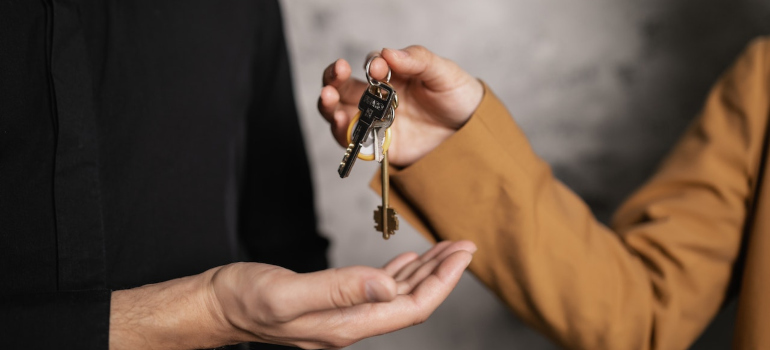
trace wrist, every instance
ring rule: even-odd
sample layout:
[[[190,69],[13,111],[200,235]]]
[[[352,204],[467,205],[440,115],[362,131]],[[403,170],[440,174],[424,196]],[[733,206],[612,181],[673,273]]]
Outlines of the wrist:
[[[255,340],[251,338],[249,333],[235,326],[230,320],[217,294],[214,283],[216,276],[234,264],[231,264],[210,269],[199,275],[201,279],[198,287],[200,291],[198,295],[199,300],[205,311],[212,334],[220,345],[224,345],[240,343]]]
[[[212,278],[221,267],[217,267],[200,274],[126,290],[112,292],[110,324],[110,349],[156,348],[161,349],[177,349],[210,348],[236,343],[239,339],[238,332],[227,323],[212,288]]]
[[[467,123],[479,107],[485,95],[485,84],[480,79],[469,76],[469,81],[465,86],[464,92],[460,94],[462,101],[458,102],[465,108],[460,109],[461,113],[458,122],[455,126],[454,130],[457,131]]]
[[[247,330],[248,318],[245,314],[246,306],[242,303],[243,291],[239,289],[239,281],[231,277],[240,275],[238,270],[244,267],[244,263],[235,263],[208,270],[201,275],[204,280],[206,292],[203,299],[216,329],[218,329],[221,339],[229,344],[259,341],[252,332]]]
[[[433,124],[426,127],[420,124],[401,127],[398,131],[398,137],[409,141],[408,147],[399,147],[398,156],[389,158],[392,166],[400,170],[408,167],[430,154],[462,129],[473,117],[481,106],[487,94],[487,87],[481,80],[468,76],[473,81],[464,84],[462,89],[458,90],[450,100],[458,101],[458,105],[450,111],[442,111],[439,115],[452,116],[439,125]],[[398,144],[403,145],[404,141]]]

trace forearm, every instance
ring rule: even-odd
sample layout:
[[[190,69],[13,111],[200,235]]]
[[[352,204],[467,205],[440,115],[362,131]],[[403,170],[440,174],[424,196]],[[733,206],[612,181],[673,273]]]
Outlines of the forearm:
[[[212,288],[212,277],[222,267],[217,267],[200,274],[126,290],[114,291],[112,294],[110,320],[110,337],[109,342],[111,350],[144,348],[151,349],[184,349],[211,348],[244,341],[243,335],[230,327],[220,309]]]
[[[475,246],[469,241],[437,245],[420,257],[415,254],[404,254],[381,269],[362,266],[354,266],[301,274],[273,265],[257,263],[236,263],[212,269],[197,275],[112,293],[110,343],[111,349],[186,349],[209,348],[244,342],[262,342],[313,349],[345,347],[364,338],[397,330],[421,322],[448,296],[471,259]]]
[[[625,248],[617,236],[594,220],[589,211],[577,198],[564,196],[563,188],[552,178],[548,169],[542,162],[526,169],[505,154],[491,152],[474,154],[453,152],[454,162],[446,157],[440,168],[432,167],[424,181],[414,182],[413,171],[424,172],[418,168],[409,168],[396,175],[395,186],[424,221],[442,240],[463,237],[476,243],[479,249],[470,269],[525,321],[549,335],[566,347],[600,349],[647,348],[652,325],[653,294],[642,262]],[[483,138],[477,140],[479,149],[500,149],[493,139]],[[409,212],[403,207],[398,207],[399,212]],[[422,166],[427,163],[418,163],[412,166]]]
[[[684,348],[699,334],[719,307],[740,240],[740,224],[744,214],[743,207],[736,204],[745,193],[725,191],[732,198],[728,201],[709,189],[723,186],[717,183],[699,183],[690,178],[674,179],[651,194],[648,201],[628,210],[638,213],[636,222],[628,222],[618,234],[596,221],[589,209],[578,197],[553,177],[549,167],[532,152],[524,136],[499,102],[486,97],[473,119],[460,131],[431,154],[408,168],[391,173],[395,191],[392,201],[406,218],[420,220],[415,226],[431,231],[442,239],[471,239],[480,247],[470,269],[526,321],[549,334],[567,347],[601,349],[640,348]],[[685,170],[675,174],[691,174]]]

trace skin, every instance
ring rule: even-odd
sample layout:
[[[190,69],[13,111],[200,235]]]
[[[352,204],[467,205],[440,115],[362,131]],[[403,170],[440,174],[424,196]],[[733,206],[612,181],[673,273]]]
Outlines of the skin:
[[[427,154],[449,137],[465,124],[480,103],[484,93],[483,85],[453,62],[438,56],[421,46],[410,46],[402,50],[384,49],[380,52],[381,58],[376,58],[370,65],[370,75],[376,79],[382,80],[386,77],[389,66],[392,72],[391,82],[399,96],[399,106],[396,112],[396,118],[391,128],[393,132],[388,157],[391,164],[398,167],[409,166]],[[332,132],[335,138],[343,147],[347,147],[346,138],[347,127],[358,111],[357,106],[362,94],[368,83],[355,79],[351,79],[351,67],[345,60],[339,59],[326,68],[323,74],[323,87],[318,102],[318,108],[323,117],[330,123]]]
[[[111,349],[182,349],[209,348],[249,341],[266,342],[311,349],[344,347],[367,337],[386,333],[424,322],[453,289],[477,248],[472,242],[440,242],[422,256],[410,252],[400,255],[380,269],[358,266],[332,269],[302,275],[276,266],[256,263],[238,263],[214,268],[201,274],[112,293],[109,343]],[[384,80],[389,66],[392,71],[391,82],[398,93],[400,102],[389,152],[389,161],[395,166],[406,167],[423,157],[465,124],[479,104],[484,92],[482,84],[452,62],[437,56],[421,46],[411,46],[401,50],[383,49],[380,57],[372,61],[370,73],[375,79]],[[357,104],[367,83],[350,78],[351,66],[341,58],[324,70],[323,87],[318,103],[319,111],[330,124],[334,137],[346,148],[345,135],[348,125],[357,111]]]
[[[449,294],[470,262],[476,246],[468,241],[439,243],[421,256],[411,252],[399,255],[382,268],[354,266],[301,274],[276,266],[257,263],[237,263],[214,268],[201,274],[112,293],[109,349],[185,349],[210,348],[250,341],[296,346],[306,349],[341,348],[365,338],[390,332],[424,322]]]

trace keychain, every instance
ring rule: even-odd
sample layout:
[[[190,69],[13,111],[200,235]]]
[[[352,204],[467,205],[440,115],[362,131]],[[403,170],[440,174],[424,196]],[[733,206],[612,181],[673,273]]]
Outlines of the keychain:
[[[382,205],[373,213],[376,224],[375,229],[383,234],[383,239],[388,239],[398,229],[399,223],[396,210],[389,207],[389,184],[387,151],[391,141],[391,132],[390,128],[395,118],[395,111],[398,106],[398,100],[397,93],[390,84],[391,71],[389,69],[385,81],[381,82],[371,77],[369,71],[371,62],[380,55],[372,55],[367,61],[364,68],[369,85],[359,101],[358,112],[353,119],[347,130],[347,140],[349,144],[338,170],[340,177],[345,179],[349,174],[357,158],[367,161],[375,160],[381,163],[382,183]]]

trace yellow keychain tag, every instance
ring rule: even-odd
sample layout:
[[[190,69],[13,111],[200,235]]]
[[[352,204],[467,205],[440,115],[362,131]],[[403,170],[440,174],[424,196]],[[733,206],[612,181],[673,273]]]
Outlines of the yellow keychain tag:
[[[357,156],[360,160],[371,161],[375,159],[374,153],[375,149],[373,142],[375,138],[370,135],[367,139],[362,145],[361,149]],[[354,117],[348,127],[347,134],[347,142],[349,145],[352,141],[352,134],[357,124],[360,117],[360,110]],[[391,140],[391,131],[389,127],[385,132],[385,139],[383,145],[383,153],[388,151]]]

